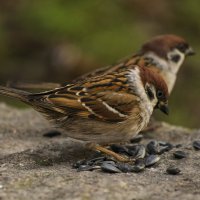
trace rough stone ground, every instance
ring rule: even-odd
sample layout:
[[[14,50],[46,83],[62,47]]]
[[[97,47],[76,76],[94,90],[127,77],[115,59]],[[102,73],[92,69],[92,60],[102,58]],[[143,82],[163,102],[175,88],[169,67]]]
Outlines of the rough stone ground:
[[[100,171],[86,172],[78,172],[70,166],[75,162],[80,159],[91,156],[91,152],[86,151],[79,142],[68,138],[63,135],[53,138],[47,138],[43,137],[44,133],[51,129],[48,123],[39,115],[34,111],[30,109],[23,111],[8,107],[4,104],[0,104],[0,199],[8,200],[13,199],[17,200],[30,199],[49,199],[77,199],[88,200],[93,199],[97,200],[112,199],[141,200],[150,199],[159,200],[170,199],[195,200],[200,199],[200,151],[195,151],[191,145],[192,141],[196,139],[200,139],[200,130],[190,130],[165,124],[155,132],[146,134],[145,144],[151,139],[170,141],[175,144],[183,143],[182,150],[188,153],[188,158],[180,160],[175,160],[172,155],[173,150],[164,154],[158,166],[147,169],[143,172],[138,174],[133,173],[109,174]],[[175,176],[166,174],[166,168],[173,164],[182,169],[182,174]]]

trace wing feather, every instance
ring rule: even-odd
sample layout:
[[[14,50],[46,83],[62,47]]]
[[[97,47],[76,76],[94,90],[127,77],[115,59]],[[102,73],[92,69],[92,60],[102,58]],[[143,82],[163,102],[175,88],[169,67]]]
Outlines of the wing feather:
[[[130,89],[128,84],[128,80],[127,71],[123,72],[117,73],[114,72],[107,75],[92,78],[84,82],[79,82],[75,84],[68,85],[60,89],[54,90],[56,91],[48,92],[46,96],[42,96],[43,101],[47,102],[58,112],[60,108],[63,113],[67,113],[68,116],[76,115],[82,118],[93,118],[99,120],[111,122],[120,122],[126,120],[131,113],[134,108],[138,106],[139,102],[138,98]]]

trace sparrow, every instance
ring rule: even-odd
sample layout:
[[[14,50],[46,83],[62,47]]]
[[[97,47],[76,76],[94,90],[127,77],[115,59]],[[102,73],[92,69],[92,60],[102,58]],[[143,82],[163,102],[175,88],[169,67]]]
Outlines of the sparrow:
[[[74,80],[75,82],[84,80],[94,76],[104,75],[117,70],[122,70],[131,64],[135,65],[144,66],[150,68],[159,74],[160,74],[167,84],[169,93],[171,93],[175,84],[178,72],[186,57],[194,54],[195,52],[185,39],[179,36],[171,34],[166,34],[168,35],[163,35],[157,36],[146,42],[137,53],[126,58],[116,64],[101,68],[98,69],[83,75]],[[32,84],[30,83],[14,83],[9,86],[20,88],[35,89],[33,88],[48,89],[53,87],[59,87],[63,84],[53,83]]]
[[[0,94],[19,99],[23,102],[33,107],[36,111],[40,112],[43,116],[56,126],[66,131],[67,136],[73,138],[87,142],[86,145],[89,149],[100,151],[113,157],[120,161],[126,161],[128,159],[104,147],[109,144],[116,143],[120,143],[128,141],[145,127],[146,127],[152,114],[154,109],[158,108],[167,115],[168,113],[168,99],[169,95],[167,85],[161,76],[157,73],[146,67],[130,64],[131,65],[127,65],[97,76],[91,76],[85,80],[75,81],[62,87],[47,91],[38,93],[32,93],[8,87],[0,86]]]
[[[89,73],[79,77],[75,80],[83,80],[90,77],[108,73],[127,66],[128,65],[133,64],[141,66],[141,65],[150,68],[154,71],[161,75],[167,84],[168,88],[169,94],[171,93],[175,84],[178,72],[186,57],[196,54],[193,49],[185,40],[185,39],[179,36],[169,34],[167,35],[163,35],[157,36],[148,41],[143,45],[142,44],[141,50],[137,53],[131,56],[116,64],[107,67],[101,68]]]
[[[76,81],[80,81],[88,78],[92,76],[96,76],[109,73],[113,71],[122,69],[128,65],[133,64],[146,67],[152,70],[160,75],[164,79],[166,83],[168,88],[169,94],[171,94],[175,84],[177,77],[178,72],[186,57],[196,54],[193,49],[184,38],[171,34],[157,36],[146,42],[137,53],[113,65],[107,67],[101,68],[77,78]],[[144,133],[152,131],[159,127],[154,117],[152,117],[147,127],[142,130],[141,133]]]

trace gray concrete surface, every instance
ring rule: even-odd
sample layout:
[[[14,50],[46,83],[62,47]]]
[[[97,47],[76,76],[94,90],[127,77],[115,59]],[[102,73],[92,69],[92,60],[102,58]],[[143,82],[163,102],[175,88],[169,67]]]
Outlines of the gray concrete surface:
[[[53,138],[47,138],[43,137],[44,133],[52,129],[50,126],[41,116],[31,109],[22,111],[9,107],[4,104],[0,104],[0,195],[0,199],[4,200],[9,200],[13,199],[17,200],[46,199],[50,200],[56,199],[89,200],[93,199],[98,200],[110,199],[143,200],[150,199],[159,200],[177,199],[186,200],[196,200],[200,199],[200,151],[195,151],[191,144],[193,140],[200,139],[200,131],[187,129],[173,126],[163,123],[161,127],[153,133],[147,133],[143,142],[146,143],[151,139],[164,140],[177,144],[182,143],[183,147],[180,148],[188,154],[188,158],[180,160],[175,160],[172,155],[173,150],[161,156],[161,160],[158,166],[147,169],[143,172],[138,174],[133,173],[109,174],[100,171],[86,172],[78,172],[70,166],[78,160],[86,157],[90,157],[92,153],[84,149],[82,144],[63,135]],[[176,165],[182,170],[181,174],[176,176],[166,174],[166,168],[171,165]]]

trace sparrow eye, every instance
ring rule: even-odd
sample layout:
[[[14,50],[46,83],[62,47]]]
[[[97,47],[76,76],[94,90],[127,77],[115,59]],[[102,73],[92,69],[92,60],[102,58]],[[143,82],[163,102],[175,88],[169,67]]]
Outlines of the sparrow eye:
[[[159,90],[157,93],[157,96],[159,99],[164,97],[164,93],[163,92]]]

